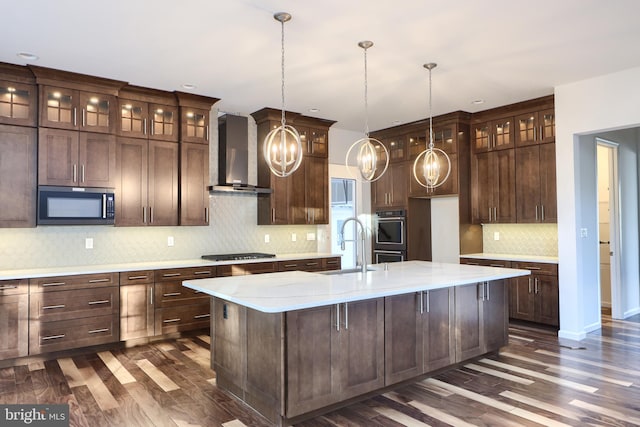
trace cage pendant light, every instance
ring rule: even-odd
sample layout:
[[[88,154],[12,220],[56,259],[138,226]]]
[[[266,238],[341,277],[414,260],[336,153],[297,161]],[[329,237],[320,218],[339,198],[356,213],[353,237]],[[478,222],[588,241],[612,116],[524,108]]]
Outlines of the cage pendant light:
[[[387,147],[380,141],[369,136],[368,113],[368,87],[367,64],[367,49],[373,46],[373,42],[369,41],[362,41],[357,44],[364,50],[364,93],[365,115],[365,137],[354,142],[349,148],[345,157],[345,163],[347,167],[356,162],[359,174],[354,177],[361,181],[365,181],[372,182],[377,180],[384,174],[388,167],[389,161],[389,153]]]
[[[275,13],[273,18],[281,23],[281,99],[282,103],[281,124],[269,132],[265,138],[263,146],[263,153],[266,163],[273,174],[279,177],[285,177],[290,175],[297,170],[301,163],[303,155],[301,139],[297,130],[292,126],[286,124],[285,113],[285,84],[284,69],[285,59],[284,36],[284,23],[291,19],[291,15],[284,12]]]
[[[440,186],[447,180],[451,172],[451,161],[447,153],[440,149],[434,147],[433,136],[432,97],[432,69],[436,67],[437,63],[428,63],[423,66],[429,70],[429,137],[426,149],[418,155],[414,162],[413,169],[413,175],[415,180],[422,186],[431,191]]]

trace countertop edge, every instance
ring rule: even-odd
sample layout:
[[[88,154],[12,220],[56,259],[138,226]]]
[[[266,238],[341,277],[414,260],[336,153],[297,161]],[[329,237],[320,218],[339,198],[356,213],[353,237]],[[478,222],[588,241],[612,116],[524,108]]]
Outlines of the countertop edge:
[[[558,264],[558,257],[547,256],[529,255],[510,254],[490,253],[474,253],[470,254],[461,254],[458,258],[473,258],[478,259],[499,260],[506,261],[529,262],[534,262],[554,264]]]

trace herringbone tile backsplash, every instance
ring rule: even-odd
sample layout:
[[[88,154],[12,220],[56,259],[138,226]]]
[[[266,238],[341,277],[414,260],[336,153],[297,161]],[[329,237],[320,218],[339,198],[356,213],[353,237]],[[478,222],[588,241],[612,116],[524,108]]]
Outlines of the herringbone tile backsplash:
[[[554,256],[558,256],[558,239],[557,224],[486,224],[482,226],[483,228],[483,253],[493,253],[523,255]],[[494,240],[494,233],[499,233],[499,240]]]

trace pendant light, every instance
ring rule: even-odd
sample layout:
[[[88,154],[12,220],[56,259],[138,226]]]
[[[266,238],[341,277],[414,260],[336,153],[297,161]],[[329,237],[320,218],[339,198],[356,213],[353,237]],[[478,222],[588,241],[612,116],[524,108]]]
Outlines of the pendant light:
[[[281,99],[282,103],[281,124],[269,132],[265,138],[263,146],[263,153],[266,163],[273,174],[279,177],[287,177],[297,170],[301,163],[303,156],[301,138],[297,130],[292,126],[286,124],[285,115],[285,100],[284,89],[285,85],[284,72],[284,23],[290,20],[292,16],[288,13],[284,12],[275,13],[273,18],[281,23]]]
[[[389,161],[389,153],[387,147],[380,141],[369,136],[368,115],[368,90],[367,67],[367,49],[373,46],[373,42],[369,41],[362,41],[357,44],[364,50],[364,93],[365,115],[365,137],[353,143],[348,150],[345,157],[345,163],[347,167],[354,163],[351,157],[355,155],[355,160],[359,173],[355,178],[361,181],[365,181],[372,182],[377,180],[384,174],[388,167]]]
[[[431,77],[432,69],[438,65],[435,63],[428,63],[423,66],[429,70],[429,134],[428,143],[426,149],[418,155],[413,166],[413,175],[416,181],[422,186],[431,191],[440,186],[447,180],[451,172],[451,161],[448,155],[442,149],[434,148],[432,119],[432,79]]]

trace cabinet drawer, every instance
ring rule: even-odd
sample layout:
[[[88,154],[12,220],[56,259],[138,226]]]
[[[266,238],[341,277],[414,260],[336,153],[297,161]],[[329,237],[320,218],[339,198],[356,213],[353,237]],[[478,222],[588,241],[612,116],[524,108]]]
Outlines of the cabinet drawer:
[[[70,291],[50,292],[37,293],[30,296],[30,315],[32,319],[36,319],[43,322],[108,315],[119,312],[119,288],[115,285],[114,287],[91,289],[83,289]]]
[[[257,263],[247,263],[226,265],[218,266],[218,276],[222,277],[246,275],[251,274],[271,273],[276,271],[277,262],[259,262]]]
[[[30,321],[30,338],[29,342],[30,348],[29,354],[35,354],[114,342],[118,341],[119,333],[119,320],[117,316],[108,315],[77,319],[66,320],[50,322]]]
[[[547,263],[525,262],[513,262],[512,265],[513,268],[521,269],[530,270],[535,274],[547,275],[551,275],[558,276],[558,265],[553,263]]]
[[[176,281],[180,281],[190,279],[215,277],[216,273],[216,266],[205,266],[201,267],[195,267],[172,269],[167,269],[157,270],[155,273],[155,282]]]
[[[118,273],[104,273],[100,274],[78,275],[51,277],[32,279],[29,280],[30,288],[30,293],[68,290],[86,288],[106,287],[111,286],[118,285]]]
[[[164,282],[164,283],[155,283],[155,304],[159,307],[168,307],[180,305],[184,305],[197,303],[200,301],[209,301],[209,296],[200,291],[196,291],[186,287],[182,286],[182,282]]]
[[[141,271],[119,272],[119,281],[121,286],[124,285],[143,283],[154,283],[154,270],[145,270]]]
[[[316,259],[303,259],[287,261],[281,261],[277,262],[277,271],[319,271],[323,269],[322,261],[321,257]]]
[[[26,279],[24,280],[8,280],[0,281],[0,296],[9,295],[15,295],[28,293],[29,287],[29,283]]]
[[[460,258],[460,264],[473,265],[486,266],[508,268],[512,268],[512,261],[501,260],[497,260],[481,258]]]
[[[327,258],[323,259],[323,270],[337,270],[341,269],[341,258],[339,257],[334,257],[330,258]]]
[[[165,334],[205,328],[210,327],[210,303],[208,299],[201,303],[189,305],[156,309],[155,314],[155,328],[156,334]]]

